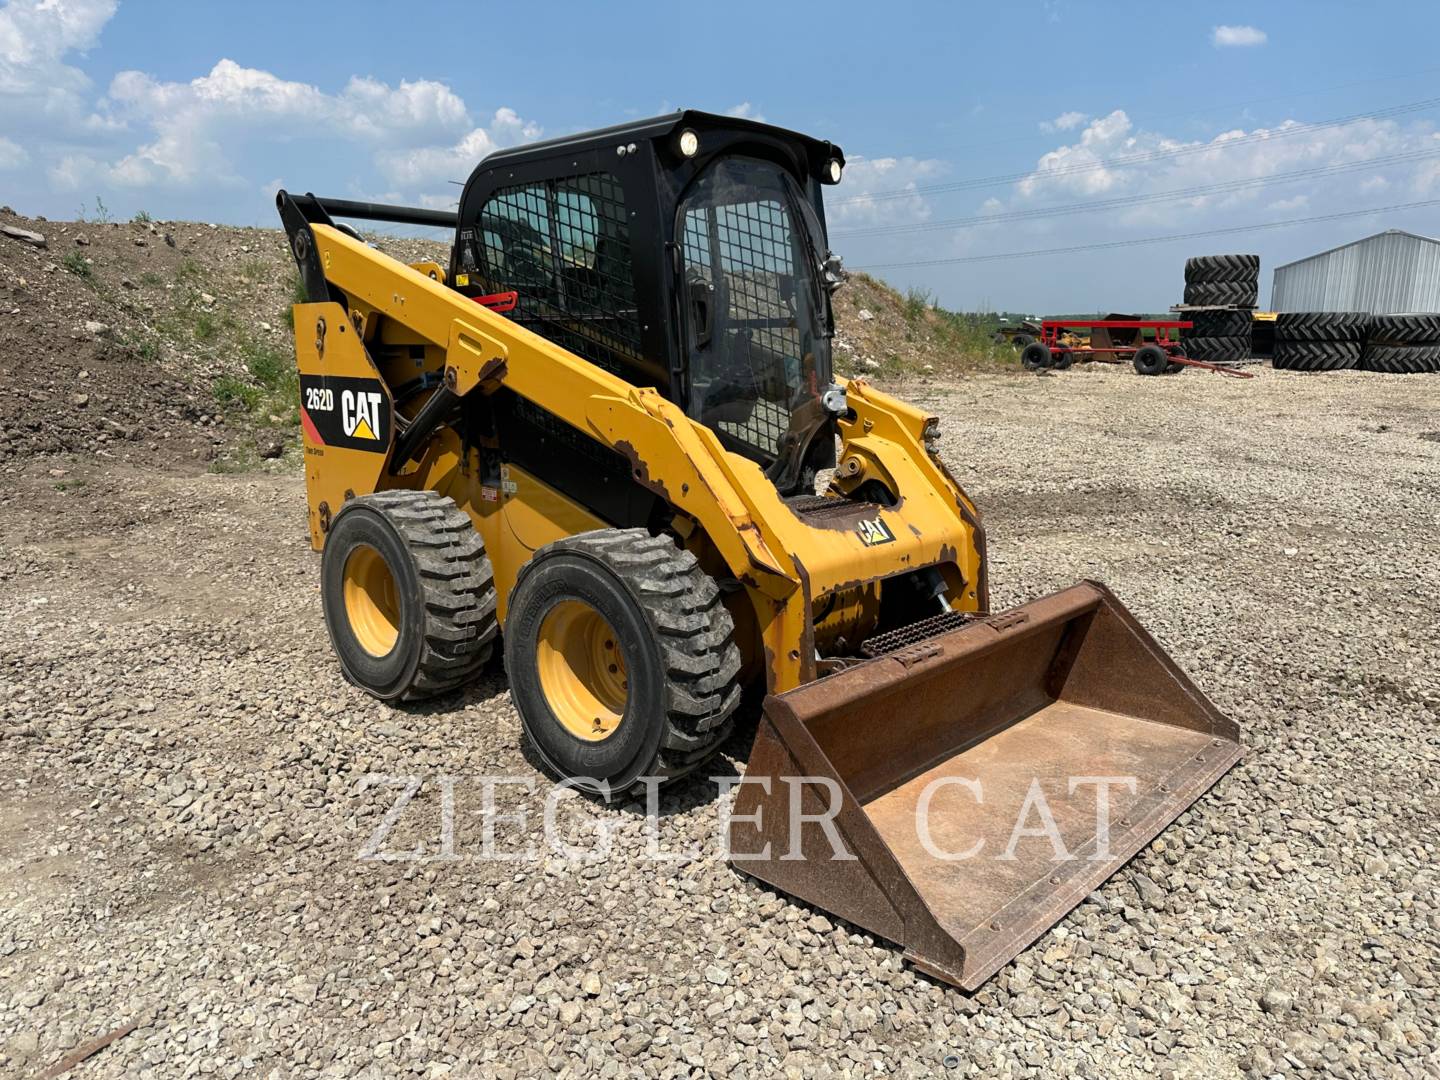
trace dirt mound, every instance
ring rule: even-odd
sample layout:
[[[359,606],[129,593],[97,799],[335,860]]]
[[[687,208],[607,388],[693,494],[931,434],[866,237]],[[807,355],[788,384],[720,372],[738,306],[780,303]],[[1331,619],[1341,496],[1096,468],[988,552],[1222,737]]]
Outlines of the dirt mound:
[[[0,225],[42,234],[45,247],[0,234],[0,463],[41,455],[97,455],[165,462],[188,460],[237,468],[286,453],[298,444],[293,347],[288,307],[299,298],[297,276],[280,230],[150,220],[57,222],[26,218],[0,207]],[[925,294],[902,295],[875,279],[859,273],[836,294],[835,368],[840,374],[876,378],[940,376],[1015,361],[962,316],[936,309]],[[444,245],[431,241],[375,236],[379,248],[405,261],[444,258]]]
[[[58,222],[26,218],[0,208],[0,225],[43,235],[45,247],[0,234],[0,462],[56,453],[209,462],[244,444],[249,456],[294,445],[293,346],[288,307],[297,299],[294,267],[280,231],[179,222]],[[435,244],[397,240],[383,247],[400,258],[434,257]]]
[[[977,370],[1014,370],[1018,366],[1014,348],[993,342],[994,319],[945,310],[937,306],[932,295],[921,289],[902,294],[887,284],[864,273],[854,273],[833,299],[836,328],[833,353],[835,369],[839,374],[877,379],[959,375]]]

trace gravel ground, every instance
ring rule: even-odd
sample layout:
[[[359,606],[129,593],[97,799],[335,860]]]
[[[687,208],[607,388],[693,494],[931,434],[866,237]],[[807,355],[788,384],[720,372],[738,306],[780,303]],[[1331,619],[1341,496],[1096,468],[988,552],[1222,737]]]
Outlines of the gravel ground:
[[[1437,510],[1440,503],[1440,380],[1367,375],[1138,378],[1124,369],[1086,368],[1055,376],[988,376],[909,389],[942,416],[944,454],[987,514],[997,608],[1092,576],[1107,581],[1244,732],[1248,757],[1156,842],[973,997],[909,970],[896,949],[770,891],[713,858],[637,862],[648,837],[638,806],[606,810],[576,796],[557,803],[561,831],[586,844],[606,825],[618,856],[604,862],[479,860],[481,775],[534,775],[502,677],[489,674],[459,699],[403,712],[378,705],[342,683],[323,630],[299,475],[219,475],[119,461],[40,459],[12,461],[0,487],[0,731],[0,1074],[33,1076],[107,1031],[139,1024],[75,1071],[75,1076],[562,1075],[1434,1076],[1440,1075],[1435,818],[1440,802]],[[662,798],[662,849],[704,841],[715,826],[714,785],[693,779]],[[398,792],[358,781],[369,773],[428,777],[391,832],[386,851],[425,844],[425,862],[362,861],[356,857]],[[454,859],[437,858],[444,776],[454,777]],[[544,813],[540,787],[499,791],[500,810]],[[515,851],[539,831],[500,822],[497,847]]]

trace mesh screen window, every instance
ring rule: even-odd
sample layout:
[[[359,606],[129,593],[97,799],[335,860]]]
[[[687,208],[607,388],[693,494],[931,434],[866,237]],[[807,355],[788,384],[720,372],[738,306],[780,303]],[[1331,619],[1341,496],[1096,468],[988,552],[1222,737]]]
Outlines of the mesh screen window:
[[[725,162],[699,183],[686,203],[682,218],[682,249],[687,285],[703,284],[714,300],[710,341],[692,352],[692,411],[702,422],[770,456],[777,455],[796,406],[813,392],[815,320],[819,302],[813,294],[813,276],[805,257],[804,238],[797,233],[789,200],[775,171],[749,162]]]
[[[500,189],[482,209],[479,232],[482,273],[490,289],[517,291],[518,302],[511,319],[608,371],[623,375],[641,359],[640,323],[635,299],[628,225],[621,183],[610,173],[598,173]]]

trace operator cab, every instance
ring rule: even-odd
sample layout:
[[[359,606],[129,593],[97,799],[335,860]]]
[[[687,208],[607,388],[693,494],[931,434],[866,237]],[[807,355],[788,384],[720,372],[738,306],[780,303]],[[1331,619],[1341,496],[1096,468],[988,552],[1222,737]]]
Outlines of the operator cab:
[[[686,110],[675,114],[497,152],[480,163],[464,186],[449,281],[471,297],[514,291],[518,299],[507,317],[637,386],[653,386],[714,432],[727,448],[757,461],[784,494],[813,490],[814,473],[834,464],[834,420],[844,410],[843,395],[832,384],[830,295],[843,276],[827,245],[820,185],[839,182],[845,159],[833,144],[744,119]]]

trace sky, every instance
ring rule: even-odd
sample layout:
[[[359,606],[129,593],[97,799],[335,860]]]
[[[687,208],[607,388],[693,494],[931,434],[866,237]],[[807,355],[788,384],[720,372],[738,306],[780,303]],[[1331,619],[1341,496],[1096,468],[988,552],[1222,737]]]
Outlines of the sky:
[[[1440,40],[1440,3],[1279,0],[1198,4],[1045,0],[801,4],[728,0],[726,4],[392,2],[290,3],[139,0],[6,0],[0,8],[0,203],[54,219],[107,214],[273,226],[276,188],[447,208],[474,164],[495,148],[689,107],[753,117],[839,143],[848,157],[844,182],[825,191],[832,246],[850,267],[869,268],[901,289],[929,289],[945,307],[1029,312],[1162,311],[1179,300],[1185,256],[1234,250],[1262,255],[1262,303],[1273,266],[1391,227],[1440,236],[1440,54],[1402,44]]]

